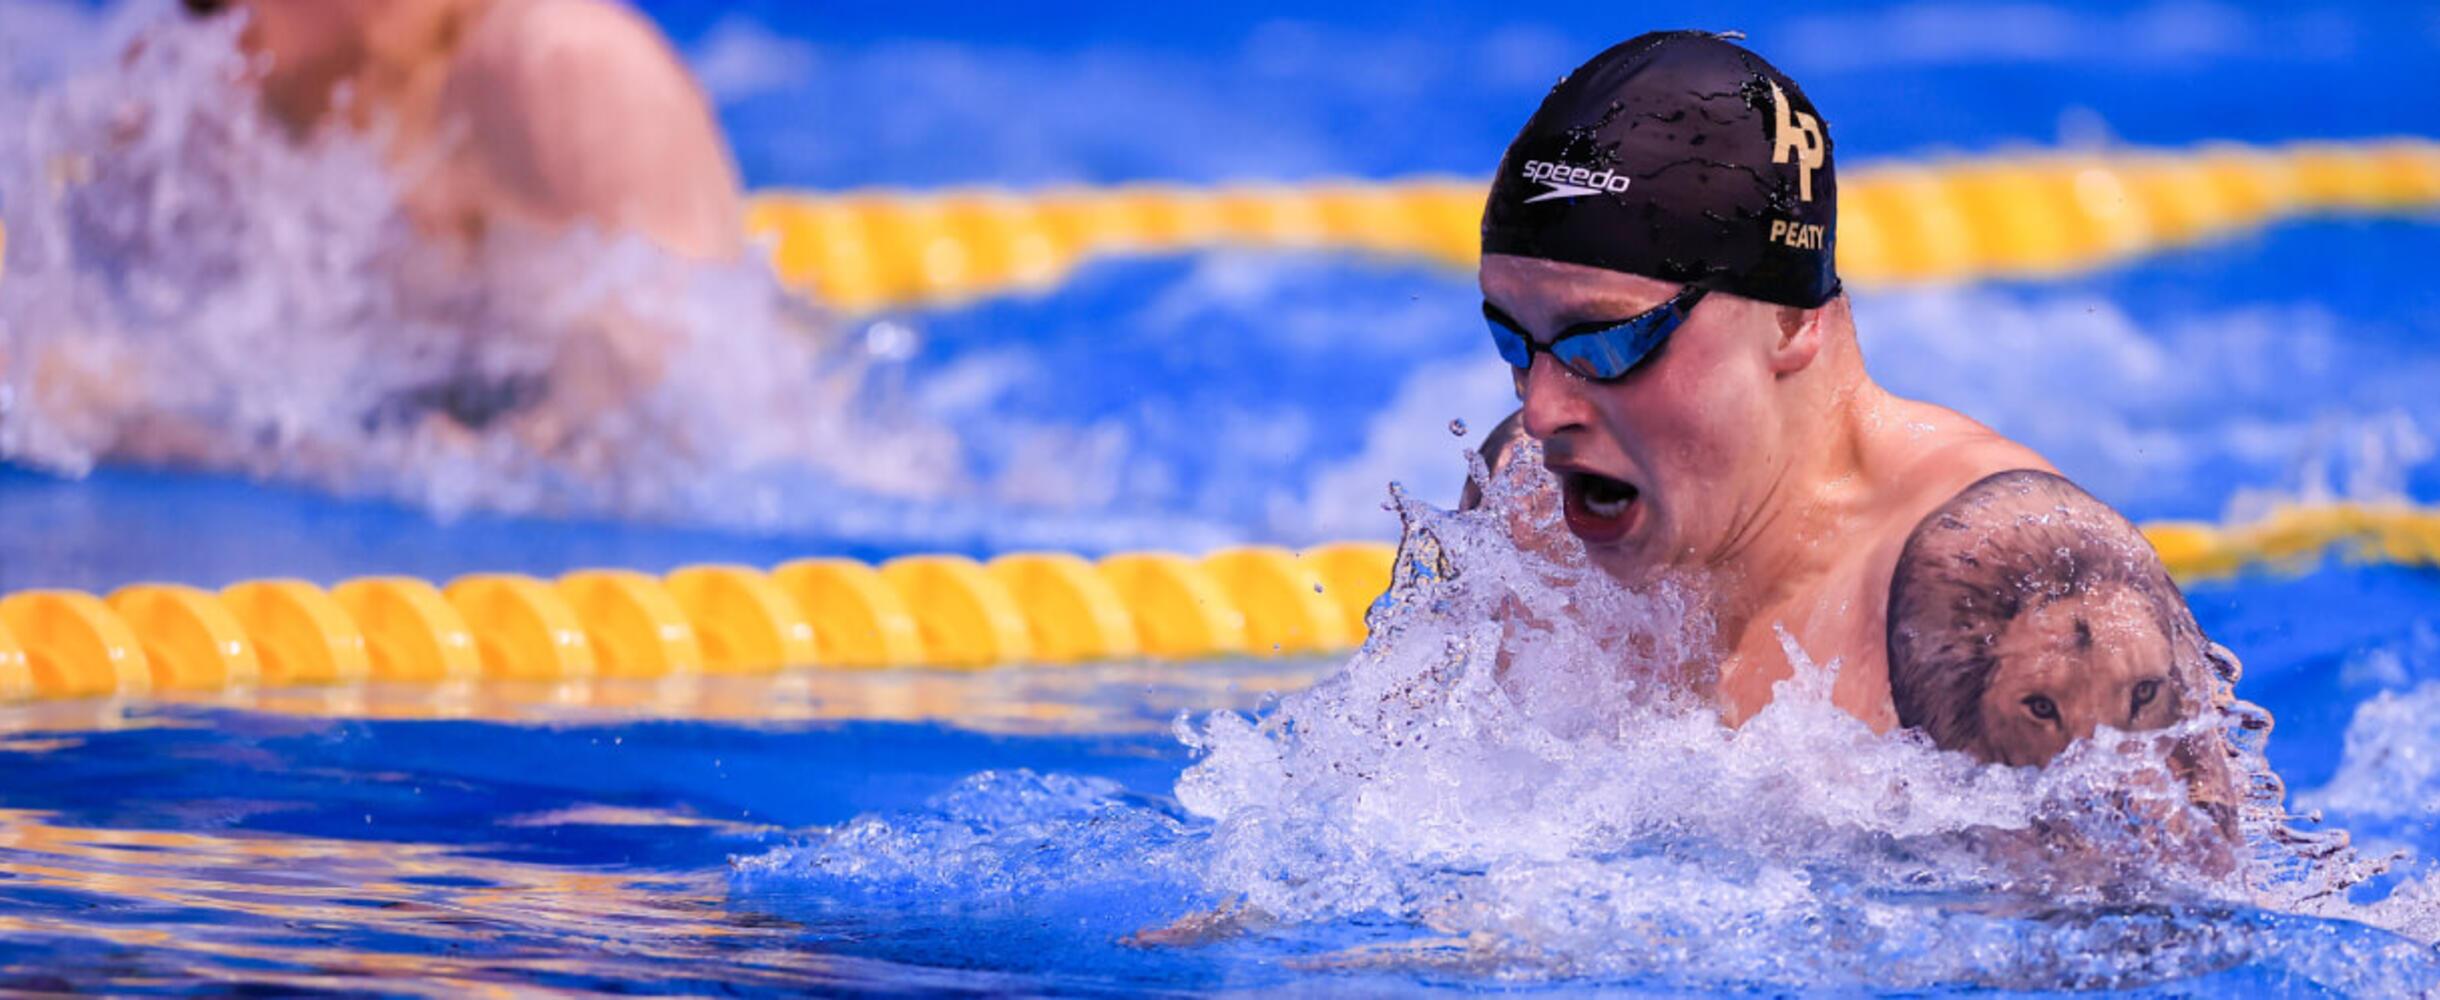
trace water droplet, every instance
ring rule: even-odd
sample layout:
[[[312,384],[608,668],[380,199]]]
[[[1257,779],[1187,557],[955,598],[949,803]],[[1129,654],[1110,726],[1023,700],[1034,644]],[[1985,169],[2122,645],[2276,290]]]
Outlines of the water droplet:
[[[864,338],[866,350],[876,359],[889,362],[906,361],[920,349],[920,338],[913,328],[905,324],[883,319],[865,329]]]
[[[1462,419],[1452,419],[1448,425],[1448,430],[1453,436],[1464,437],[1468,432],[1468,427]]]

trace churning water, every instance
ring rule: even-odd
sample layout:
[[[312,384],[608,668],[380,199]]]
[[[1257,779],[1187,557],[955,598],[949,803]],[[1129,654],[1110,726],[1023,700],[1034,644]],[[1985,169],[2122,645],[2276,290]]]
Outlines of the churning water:
[[[923,911],[954,926],[1026,900],[1025,913],[1073,915],[1079,935],[1119,936],[1142,948],[1268,949],[1309,968],[1425,970],[1461,976],[1606,982],[1662,989],[1791,985],[1908,988],[1967,985],[2059,989],[2132,986],[2205,977],[2386,995],[2440,989],[2440,909],[2427,876],[2349,896],[2394,862],[2357,853],[2343,833],[2302,831],[2262,755],[2270,718],[2220,685],[2219,707],[2186,725],[2219,728],[2237,749],[2240,846],[2220,842],[2211,818],[2170,782],[2159,734],[2101,734],[2042,770],[1987,766],[1911,737],[1880,737],[1829,701],[1837,662],[1817,663],[1782,634],[1797,671],[1762,713],[1733,730],[1686,688],[1710,649],[1707,623],[1675,587],[1630,593],[1591,567],[1537,494],[1552,487],[1536,462],[1518,462],[1491,491],[1488,509],[1453,513],[1409,500],[1405,576],[1374,612],[1374,639],[1336,675],[1261,712],[1180,721],[1179,734],[1199,754],[1168,803],[1129,795],[1114,784],[1055,774],[985,772],[916,811],[862,818],[794,847],[737,862],[744,893],[779,885],[841,906]]]
[[[1383,482],[1452,489],[1456,472],[1430,430],[1457,416],[1486,427],[1512,404],[1506,378],[1483,344],[1465,275],[1340,255],[1223,253],[1092,265],[1058,294],[880,316],[837,316],[783,291],[760,262],[699,266],[603,233],[493,232],[473,257],[416,240],[399,207],[417,167],[384,168],[378,133],[293,140],[257,108],[232,45],[234,19],[193,22],[163,0],[133,0],[101,18],[53,2],[0,4],[14,77],[0,89],[0,217],[10,235],[0,287],[0,458],[74,474],[107,457],[169,460],[455,511],[604,515],[927,547],[1041,545],[1092,548],[1384,535]],[[2206,273],[2107,275],[2081,285],[1865,292],[1857,304],[1868,359],[1900,393],[1955,405],[2041,450],[2096,493],[2140,515],[2213,516],[2242,492],[2335,486],[2356,495],[2399,495],[2431,473],[2432,360],[2388,350],[2411,340],[2420,300],[2390,296],[2368,316],[2358,293],[2406,271],[2406,251],[2319,274],[2336,257],[2315,243],[2246,249]],[[592,345],[640,330],[662,345],[626,391],[580,392]],[[1116,97],[1066,112],[1103,130],[1080,150],[1140,143],[1119,113],[1155,113]],[[2319,300],[2265,298],[2265,287],[2315,288]],[[853,143],[806,121],[804,142]],[[885,97],[886,79],[871,94],[820,92],[850,103]],[[876,183],[906,166],[878,160]]]
[[[416,924],[308,911],[202,910],[241,966],[289,920],[358,922],[354,950],[518,949],[557,934],[527,986],[579,967],[606,982],[669,986],[706,953],[657,947],[652,912],[680,912],[687,941],[747,935],[764,954],[835,948],[882,962],[863,987],[911,983],[941,967],[1104,969],[1125,986],[1277,985],[1279,965],[1391,987],[1522,979],[1674,990],[1749,985],[2317,988],[2376,995],[2440,990],[2440,892],[2418,851],[2432,851],[2440,641],[2402,614],[2322,700],[2354,716],[2330,779],[2297,800],[2345,819],[2355,843],[2284,814],[2263,715],[2230,698],[2218,716],[2248,780],[2240,849],[2215,853],[2186,802],[2134,777],[2160,767],[2151,741],[2107,735],[2039,773],[1995,768],[1868,730],[1827,703],[1836,665],[1806,655],[1769,710],[1735,730],[1680,694],[1709,626],[1675,591],[1625,592],[1590,570],[1522,494],[1539,474],[1525,461],[1481,513],[1399,503],[1418,557],[1345,670],[1255,712],[1187,717],[1177,732],[1195,757],[1177,778],[1127,781],[1057,760],[973,773],[1030,746],[913,738],[955,760],[904,782],[948,788],[910,805],[830,775],[770,779],[762,799],[808,784],[865,814],[823,818],[789,847],[723,825],[731,878],[632,879],[616,894],[557,870],[467,864],[463,855],[582,824],[467,825],[542,795],[425,733],[281,743],[231,724],[214,760],[277,758],[302,773],[357,752],[330,786],[210,788],[170,803],[88,803],[97,826],[274,828],[282,811],[313,815],[346,863],[321,872],[344,886],[405,865],[359,835],[447,844],[400,853],[443,870],[363,896],[497,919],[462,942]],[[79,18],[41,35],[43,4],[0,0],[13,53],[0,127],[0,458],[73,475],[108,457],[162,458],[429,507],[684,520],[902,547],[1052,545],[1097,548],[1384,533],[1383,483],[1455,484],[1451,418],[1486,427],[1511,405],[1506,375],[1482,345],[1464,278],[1375,261],[1230,253],[1096,266],[1058,296],[883,318],[836,316],[784,294],[761,265],[691,266],[602,233],[499,237],[472,268],[411,238],[375,135],[292,141],[257,112],[226,24],[185,22],[166,1],[125,4],[88,44]],[[2076,284],[1863,293],[1857,307],[1874,370],[1903,393],[1955,404],[2041,449],[2098,494],[2142,515],[2212,516],[2255,490],[2430,497],[2435,364],[2418,258],[2434,227],[2392,222],[2387,229],[2305,228]],[[621,323],[663,330],[677,348],[649,386],[611,407],[560,406],[531,383],[587,337]],[[27,745],[47,776],[95,788],[125,759],[205,771],[164,755]],[[334,819],[397,771],[479,801],[418,814],[405,795]],[[558,923],[475,897],[530,883],[583,919]],[[160,862],[68,850],[39,864],[100,877]],[[862,781],[874,733],[831,738],[827,766]],[[565,794],[568,814],[640,794],[599,775]],[[648,855],[650,840],[705,844],[689,816],[611,846]],[[528,404],[471,432],[429,415]],[[1111,118],[1092,96],[1157,90],[1078,86],[1076,122]],[[2283,676],[2330,665],[2234,645]],[[645,864],[606,848],[581,863],[630,875]],[[1049,988],[1058,979],[951,980],[967,988]],[[524,729],[477,726],[476,740],[523,741]],[[572,754],[558,730],[520,751]],[[731,747],[761,732],[686,733]],[[2285,622],[2267,603],[2239,621]]]

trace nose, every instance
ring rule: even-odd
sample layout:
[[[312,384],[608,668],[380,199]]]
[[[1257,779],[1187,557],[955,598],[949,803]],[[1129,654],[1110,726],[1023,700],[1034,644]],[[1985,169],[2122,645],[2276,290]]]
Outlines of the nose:
[[[1549,440],[1566,431],[1585,428],[1593,418],[1586,394],[1590,384],[1548,356],[1538,356],[1519,380],[1524,428],[1529,435],[1540,440]]]

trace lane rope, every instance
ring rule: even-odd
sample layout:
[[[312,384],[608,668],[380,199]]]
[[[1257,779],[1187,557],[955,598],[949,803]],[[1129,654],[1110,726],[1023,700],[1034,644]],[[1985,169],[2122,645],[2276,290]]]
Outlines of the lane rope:
[[[767,570],[739,565],[693,565],[659,576],[621,569],[583,569],[554,578],[478,572],[444,583],[392,576],[356,578],[329,588],[294,579],[246,580],[215,592],[175,583],[134,584],[106,595],[38,589],[0,597],[0,700],[56,699],[384,682],[430,684],[486,679],[556,681],[903,667],[985,668],[1004,664],[1316,655],[1345,651],[1365,636],[1364,613],[1388,584],[1396,549],[1387,543],[1356,540],[1305,549],[1244,545],[1200,555],[1130,551],[1091,561],[1069,553],[1026,552],[980,561],[957,555],[909,555],[875,565],[835,558],[798,559]],[[2440,509],[2354,504],[2295,506],[2240,525],[2158,521],[2143,528],[2174,574],[2189,583],[2256,570],[2307,571],[2334,551],[2352,562],[2440,567]]]
[[[1395,550],[1385,543],[1349,542],[1307,548],[1241,547],[1201,556],[1128,552],[1093,562],[1065,553],[1019,553],[981,562],[957,556],[911,555],[875,567],[840,559],[803,559],[771,569],[696,565],[660,577],[619,569],[577,571],[552,580],[509,574],[473,574],[441,586],[408,577],[363,577],[326,589],[301,580],[250,580],[214,592],[177,584],[138,584],[104,595],[48,589],[0,596],[0,701],[358,683],[762,673],[806,667],[968,666],[1142,657],[1277,656],[1343,651],[1364,636],[1363,612],[1386,585]],[[1195,188],[1150,185],[1021,195],[995,191],[758,196],[749,224],[770,237],[781,277],[848,311],[948,302],[1016,289],[1051,287],[1091,257],[1226,246],[1345,249],[1472,265],[1481,186],[1464,180]],[[1879,283],[2061,274],[2313,213],[2398,214],[2440,206],[2440,141],[2402,140],[2255,147],[2213,143],[2188,152],[2052,153],[1859,168],[1845,186],[1840,270],[1853,280]],[[2440,511],[2338,504],[2287,508],[2248,524],[2158,523],[2144,528],[2175,574],[2190,581],[2271,566],[2309,567],[2333,547],[2359,561],[2440,566]]]
[[[764,192],[749,200],[748,229],[768,242],[781,281],[849,314],[950,304],[993,295],[1055,288],[1092,259],[1227,247],[1354,251],[1471,269],[1477,257],[1484,184],[1461,177],[1206,187],[1151,184],[1020,192],[992,189],[930,191]],[[2336,214],[2399,215],[2440,207],[2440,140],[2403,139],[2254,146],[2215,142],[2186,150],[2047,152],[1862,165],[1842,175],[1838,266],[1843,278],[1860,286],[2064,275],[2233,234],[2290,218]]]
[[[1483,184],[1461,177],[1196,186],[1152,183],[1021,192],[991,188],[936,190],[762,191],[748,197],[746,228],[765,243],[783,284],[850,314],[954,304],[994,295],[1055,288],[1091,259],[1229,247],[1351,251],[1472,268],[1477,258]],[[2426,212],[2440,205],[2440,140],[2411,138],[2260,146],[2213,142],[2189,150],[2053,151],[1860,165],[1843,177],[1837,262],[1843,278],[1860,286],[2066,275],[2300,217],[2341,214],[2388,216]]]

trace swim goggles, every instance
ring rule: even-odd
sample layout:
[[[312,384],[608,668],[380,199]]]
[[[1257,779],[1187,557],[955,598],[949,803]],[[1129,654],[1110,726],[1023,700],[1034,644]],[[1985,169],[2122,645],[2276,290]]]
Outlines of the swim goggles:
[[[1709,290],[1705,286],[1690,284],[1668,300],[1651,309],[1623,320],[1579,324],[1564,330],[1547,345],[1538,343],[1501,310],[1486,301],[1482,308],[1493,339],[1502,358],[1521,374],[1530,369],[1535,353],[1549,353],[1570,371],[1589,380],[1606,382],[1624,377],[1664,342]]]

